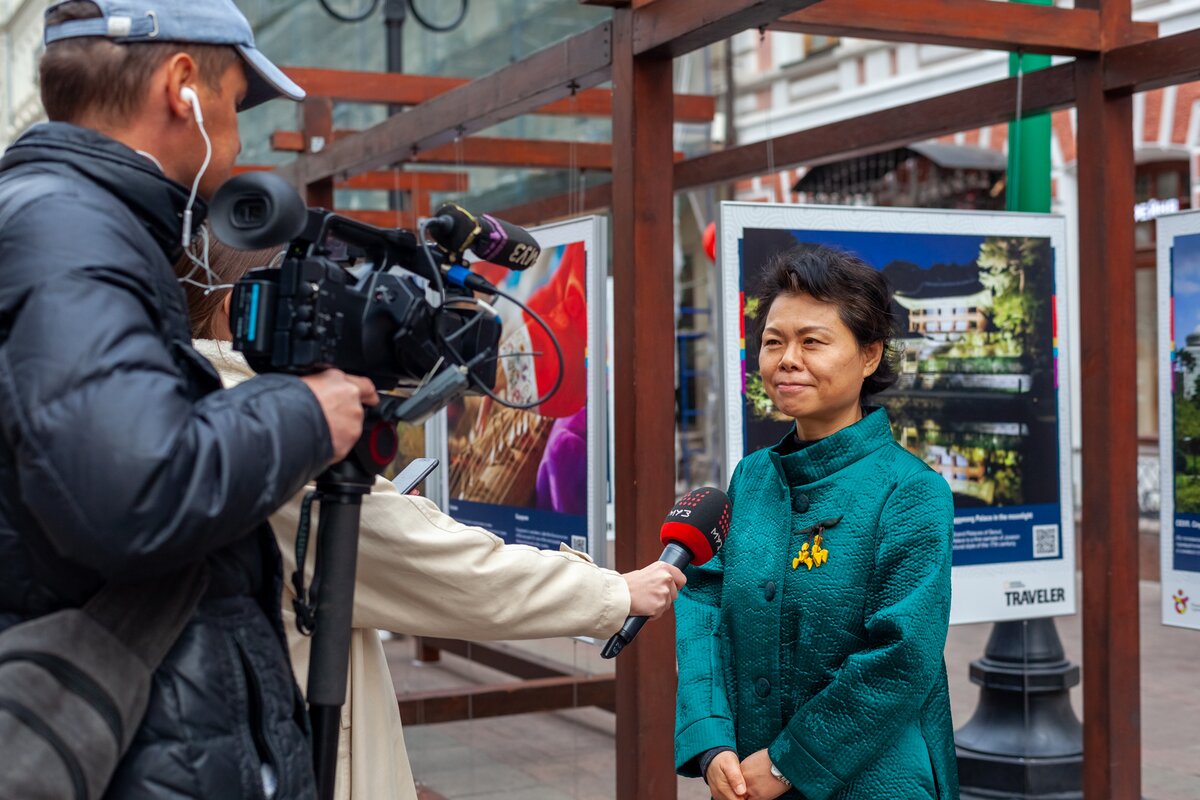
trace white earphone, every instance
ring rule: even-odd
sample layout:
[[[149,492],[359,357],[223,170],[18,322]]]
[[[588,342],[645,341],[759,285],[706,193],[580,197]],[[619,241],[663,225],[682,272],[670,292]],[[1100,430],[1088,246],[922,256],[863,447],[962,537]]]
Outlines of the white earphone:
[[[206,295],[211,292],[218,289],[232,288],[232,284],[222,283],[217,275],[212,271],[209,261],[209,234],[207,228],[201,228],[202,250],[199,259],[191,250],[192,240],[193,208],[201,180],[211,161],[213,150],[211,141],[205,128],[201,105],[196,91],[191,86],[185,86],[180,89],[179,97],[190,104],[196,124],[205,146],[205,157],[192,183],[191,190],[182,217],[181,244],[188,259],[192,262],[193,268],[178,281],[204,289]],[[197,280],[194,276],[198,269],[202,274],[201,280]]]
[[[185,86],[180,91],[180,98],[190,104],[198,125],[203,125],[203,116],[200,103],[198,96],[193,88],[189,86]]]
[[[179,97],[190,104],[193,111],[195,121],[205,146],[205,156],[200,168],[194,178],[188,200],[183,213],[183,222],[181,234],[181,245],[186,250],[190,246],[192,233],[193,206],[195,201],[201,179],[208,167],[212,156],[212,144],[205,128],[201,106],[197,93],[191,86],[185,86],[180,89]],[[211,279],[211,272],[207,263],[207,244],[203,265],[188,253],[190,258],[204,269]]]

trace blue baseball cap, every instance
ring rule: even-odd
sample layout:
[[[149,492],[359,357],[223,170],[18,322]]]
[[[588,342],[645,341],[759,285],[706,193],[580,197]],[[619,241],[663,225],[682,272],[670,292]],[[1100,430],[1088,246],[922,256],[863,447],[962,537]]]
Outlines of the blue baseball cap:
[[[172,42],[230,46],[236,49],[247,65],[248,92],[238,110],[244,110],[280,96],[297,101],[305,99],[306,92],[255,47],[253,32],[246,18],[231,0],[88,0],[101,10],[101,17],[71,20],[45,28],[44,41],[46,45],[66,39],[85,37],[103,37],[118,43],[139,43]],[[46,15],[71,0],[60,0],[47,8]]]

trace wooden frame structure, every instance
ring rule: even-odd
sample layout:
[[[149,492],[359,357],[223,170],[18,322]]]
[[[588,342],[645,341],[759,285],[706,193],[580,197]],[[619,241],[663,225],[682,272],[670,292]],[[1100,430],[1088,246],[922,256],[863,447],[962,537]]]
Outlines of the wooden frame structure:
[[[672,287],[672,193],[802,164],[813,165],[1011,119],[1018,101],[1017,81],[1010,79],[674,163],[671,185],[658,176],[672,160],[672,58],[749,29],[768,27],[810,33],[1069,55],[1075,61],[1024,76],[1022,114],[1075,106],[1078,114],[1079,230],[1081,285],[1083,475],[1082,533],[1085,796],[1090,800],[1139,798],[1141,785],[1139,620],[1126,609],[1138,593],[1134,302],[1132,93],[1200,79],[1200,30],[1157,39],[1155,27],[1131,22],[1131,0],[1077,0],[1072,9],[966,0],[595,0],[584,1],[613,7],[611,20],[471,82],[425,87],[417,105],[363,132],[333,140],[328,99],[305,106],[304,139],[323,134],[329,144],[316,153],[311,149],[278,171],[318,202],[328,197],[334,182],[416,156],[512,117],[549,108],[611,79],[612,182],[589,188],[582,203],[587,209],[612,208],[615,336],[617,567],[623,571],[658,558],[658,522],[674,498],[673,396],[661,390],[661,376],[673,370]],[[618,796],[624,800],[675,797],[672,752],[674,677],[673,622],[660,619],[617,662]],[[569,208],[565,195],[495,212],[525,224],[565,215]],[[346,90],[332,85],[320,91],[335,98]]]
[[[359,131],[329,128],[333,102],[386,104],[393,109],[418,104],[470,82],[465,78],[370,72],[304,67],[287,68],[288,76],[306,88],[313,113],[305,114],[301,131],[278,130],[270,133],[271,150],[296,153],[319,152],[329,143],[355,136]],[[612,145],[605,142],[547,141],[475,136],[412,152],[403,160],[409,165],[477,166],[563,169],[599,172],[612,171]],[[334,182],[334,189],[404,193],[409,197],[406,210],[335,209],[338,213],[381,227],[416,227],[417,217],[431,214],[430,192],[466,192],[468,179],[465,172],[401,171],[399,162],[391,169],[355,174]],[[583,117],[611,116],[613,103],[611,89],[586,89],[534,109],[537,114]],[[679,94],[672,97],[674,119],[678,122],[710,123],[717,107],[712,96]],[[271,170],[275,167],[248,165],[239,167],[237,172]],[[682,161],[683,153],[675,152],[672,158]]]

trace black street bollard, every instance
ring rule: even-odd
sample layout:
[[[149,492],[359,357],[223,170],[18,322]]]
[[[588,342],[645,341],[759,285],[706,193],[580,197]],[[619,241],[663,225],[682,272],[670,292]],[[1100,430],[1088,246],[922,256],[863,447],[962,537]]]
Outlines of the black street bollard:
[[[1082,800],[1082,727],[1070,703],[1069,690],[1080,682],[1079,667],[1067,660],[1052,618],[996,623],[989,638],[984,657],[971,663],[970,679],[981,687],[979,704],[972,718],[955,734],[962,800]]]

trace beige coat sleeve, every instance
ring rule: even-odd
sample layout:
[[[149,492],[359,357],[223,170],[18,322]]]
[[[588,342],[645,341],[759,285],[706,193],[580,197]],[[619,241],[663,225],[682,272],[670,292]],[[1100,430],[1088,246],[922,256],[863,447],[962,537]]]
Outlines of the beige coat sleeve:
[[[578,553],[547,551],[521,545],[506,545],[500,538],[483,529],[460,524],[442,512],[429,499],[400,494],[388,480],[377,477],[371,494],[363,497],[353,627],[472,640],[526,639],[581,635],[605,638],[616,632],[628,614],[631,600],[626,582],[618,573],[597,567]],[[270,518],[283,555],[288,603],[292,593],[290,577],[295,568],[295,539],[302,496],[297,496]],[[316,547],[314,534],[305,568],[310,580]],[[311,530],[317,531],[319,512],[315,504]]]

